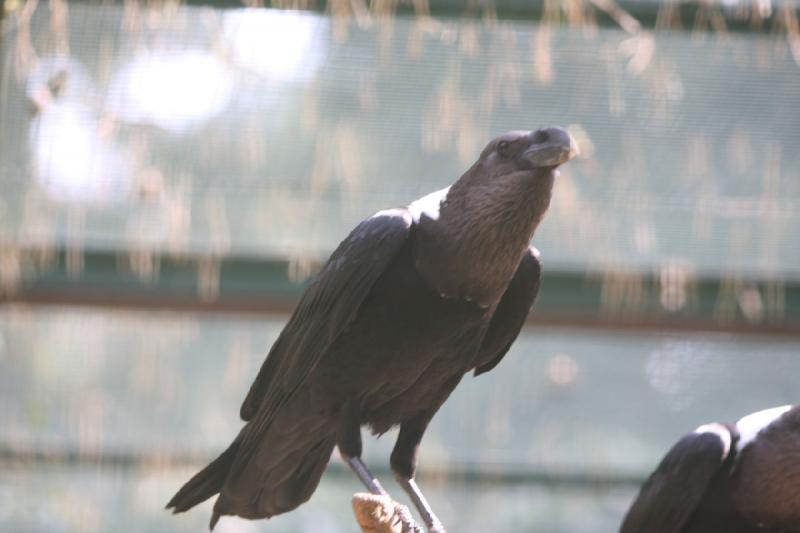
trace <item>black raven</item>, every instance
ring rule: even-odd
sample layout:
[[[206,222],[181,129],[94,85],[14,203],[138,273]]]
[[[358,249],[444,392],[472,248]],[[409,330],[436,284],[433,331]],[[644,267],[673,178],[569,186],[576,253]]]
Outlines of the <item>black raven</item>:
[[[677,442],[642,487],[621,525],[621,533],[800,533],[800,406],[786,406],[755,412],[741,419],[733,426],[715,423],[703,425]]]
[[[372,493],[385,493],[361,460],[361,425],[367,425],[378,435],[399,424],[401,428],[390,459],[390,465],[431,531],[445,531],[414,481],[417,450],[428,423],[467,371],[480,375],[497,365],[516,338],[538,292],[541,269],[537,251],[529,245],[534,231],[548,208],[557,167],[577,153],[574,140],[560,128],[508,132],[488,143],[477,161],[453,186],[427,195],[406,207],[381,211],[359,224],[334,252],[304,294],[290,319],[271,349],[242,406],[240,416],[247,422],[229,448],[182,487],[166,507],[181,513],[219,492],[210,523],[212,529],[221,514],[261,519],[292,510],[311,497],[335,447]]]

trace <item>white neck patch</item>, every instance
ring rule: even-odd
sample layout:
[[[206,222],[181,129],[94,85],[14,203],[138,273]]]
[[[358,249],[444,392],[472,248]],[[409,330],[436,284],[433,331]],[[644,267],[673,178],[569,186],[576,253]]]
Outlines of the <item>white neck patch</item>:
[[[729,453],[731,445],[731,436],[729,430],[724,425],[717,423],[708,424],[702,425],[695,430],[695,433],[699,434],[704,433],[711,433],[717,435],[723,445],[723,452],[720,461],[724,461],[727,457]]]
[[[373,219],[381,217],[392,217],[403,218],[405,222],[407,227],[410,227],[412,223],[411,216],[407,209],[399,208],[391,208],[383,210],[377,212],[370,217],[370,219]]]
[[[764,410],[748,415],[740,419],[736,424],[740,437],[737,443],[737,451],[740,451],[754,440],[760,431],[768,426],[781,416],[792,408],[791,404],[783,406]]]
[[[415,223],[418,223],[423,213],[432,220],[438,220],[441,203],[446,199],[450,186],[445,188],[431,193],[416,200],[409,205],[408,209],[412,216]]]

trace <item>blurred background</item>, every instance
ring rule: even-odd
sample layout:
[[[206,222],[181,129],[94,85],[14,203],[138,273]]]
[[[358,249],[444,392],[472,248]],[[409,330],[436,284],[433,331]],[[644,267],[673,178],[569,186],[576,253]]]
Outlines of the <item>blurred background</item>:
[[[797,401],[800,360],[800,8],[796,1],[744,0],[543,0],[478,1],[318,0],[148,2],[0,0],[0,412],[0,530],[17,532],[204,531],[211,505],[172,518],[161,508],[187,477],[224,449],[239,429],[238,406],[309,277],[356,222],[380,209],[403,204],[452,182],[473,162],[488,139],[507,130],[563,125],[581,142],[582,156],[563,167],[549,213],[534,239],[545,265],[542,290],[529,322],[504,363],[483,378],[465,380],[434,420],[422,445],[420,482],[450,532],[614,532],[639,484],[678,437],[706,421],[734,421],[748,412]],[[295,512],[260,523],[224,518],[219,531],[355,532],[349,496],[360,487],[335,457],[313,499]],[[405,501],[387,469],[392,434],[366,441],[366,459],[400,501]]]

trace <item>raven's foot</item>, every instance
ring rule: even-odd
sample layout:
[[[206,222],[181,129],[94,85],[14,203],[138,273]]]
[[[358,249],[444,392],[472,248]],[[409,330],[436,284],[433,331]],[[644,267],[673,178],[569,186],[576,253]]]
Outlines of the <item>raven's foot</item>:
[[[398,475],[396,477],[397,481],[410,498],[417,509],[427,528],[430,533],[446,533],[446,530],[441,522],[435,514],[413,478],[408,479]]]
[[[422,533],[421,528],[417,526],[413,516],[409,509],[405,505],[397,504],[395,506],[395,513],[403,526],[402,533]]]

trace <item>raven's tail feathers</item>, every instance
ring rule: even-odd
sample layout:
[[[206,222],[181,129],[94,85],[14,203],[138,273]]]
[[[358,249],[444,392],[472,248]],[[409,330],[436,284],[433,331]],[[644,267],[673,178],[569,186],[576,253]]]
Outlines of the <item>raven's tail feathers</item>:
[[[174,514],[184,512],[214,495],[222,489],[239,447],[240,439],[237,438],[224,452],[206,467],[191,478],[173,497],[165,507],[172,510]],[[212,529],[216,520],[212,520]]]
[[[260,462],[245,467],[233,480],[229,478],[215,503],[211,523],[212,527],[221,515],[237,515],[248,519],[267,518],[293,510],[309,499],[315,490],[328,463],[336,443],[336,432],[329,433],[323,429],[320,433],[314,432],[295,434],[287,438],[285,434],[281,438],[286,440],[280,453],[260,454]],[[272,435],[268,434],[264,442],[267,449],[277,450],[277,443],[268,441]]]

